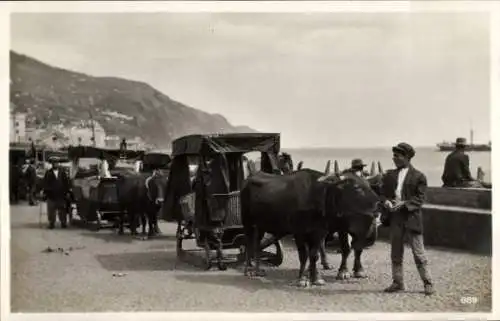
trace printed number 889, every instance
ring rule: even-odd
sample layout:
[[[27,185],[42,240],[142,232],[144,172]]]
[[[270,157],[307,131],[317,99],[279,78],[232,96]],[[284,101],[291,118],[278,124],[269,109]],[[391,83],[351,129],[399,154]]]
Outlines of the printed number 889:
[[[463,304],[476,304],[478,302],[478,298],[475,296],[464,296],[460,298],[460,302]]]

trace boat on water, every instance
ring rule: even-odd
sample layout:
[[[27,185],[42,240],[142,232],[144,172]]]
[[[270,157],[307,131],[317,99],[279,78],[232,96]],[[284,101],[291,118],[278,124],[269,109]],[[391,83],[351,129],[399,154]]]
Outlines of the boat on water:
[[[473,130],[471,130],[470,135],[470,143],[466,145],[465,150],[468,151],[473,151],[482,152],[491,151],[491,141],[488,142],[488,144],[474,144],[473,139]],[[436,146],[438,147],[439,151],[453,151],[455,148],[455,143],[451,142],[443,141],[445,142],[439,143]]]

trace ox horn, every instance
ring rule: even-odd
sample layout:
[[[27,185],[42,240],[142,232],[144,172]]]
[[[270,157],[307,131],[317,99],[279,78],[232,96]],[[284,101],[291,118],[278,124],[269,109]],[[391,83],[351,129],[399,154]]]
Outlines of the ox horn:
[[[375,168],[375,162],[373,161],[372,160],[370,172],[370,176],[374,176],[376,175]]]
[[[325,167],[325,172],[324,170],[325,175],[326,175],[330,174],[331,164],[331,160],[328,160]]]
[[[252,160],[248,160],[247,164],[247,168],[250,175],[251,175],[255,174],[256,170],[255,162]]]
[[[381,162],[379,160],[378,163],[378,168],[379,174],[383,174],[384,173]]]
[[[340,171],[338,162],[337,161],[336,159],[334,162],[334,172],[336,175],[340,175]]]
[[[300,161],[297,166],[297,170],[301,170],[303,165],[303,161]]]
[[[483,171],[481,166],[480,165],[477,169],[477,180],[481,182],[484,181],[485,174],[484,171]]]

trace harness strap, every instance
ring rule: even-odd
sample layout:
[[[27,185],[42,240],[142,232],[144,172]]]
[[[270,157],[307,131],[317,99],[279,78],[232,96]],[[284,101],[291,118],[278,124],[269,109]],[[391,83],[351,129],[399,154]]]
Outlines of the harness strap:
[[[154,174],[153,173],[150,177],[146,178],[145,182],[146,192],[147,195],[151,202],[152,201],[153,201],[152,197],[150,193],[149,184],[150,180],[152,179]]]

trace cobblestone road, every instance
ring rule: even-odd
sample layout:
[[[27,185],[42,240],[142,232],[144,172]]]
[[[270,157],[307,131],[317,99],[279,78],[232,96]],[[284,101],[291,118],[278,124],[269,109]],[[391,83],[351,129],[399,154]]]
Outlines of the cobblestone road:
[[[428,250],[431,271],[436,283],[437,295],[425,298],[409,248],[405,253],[405,276],[407,291],[399,294],[385,294],[380,291],[390,283],[389,246],[381,241],[364,253],[363,262],[370,279],[335,281],[335,270],[323,271],[327,286],[301,289],[292,285],[297,276],[298,260],[296,252],[291,245],[286,245],[285,260],[282,266],[275,268],[267,268],[268,275],[264,278],[252,279],[243,276],[241,267],[230,268],[226,271],[203,271],[194,259],[176,264],[174,225],[163,223],[160,227],[165,234],[158,239],[144,241],[116,235],[112,230],[90,231],[78,228],[48,230],[39,226],[38,207],[12,206],[11,215],[11,304],[11,312],[85,312],[128,311],[196,311],[263,312],[448,312],[456,311],[471,312],[489,312],[491,308],[491,257],[433,249]],[[74,248],[69,253],[43,253],[48,246],[55,248]],[[461,297],[476,297],[478,301],[475,305],[461,303]],[[337,269],[341,257],[330,250],[331,261]],[[117,273],[124,273],[120,278],[112,275]]]

